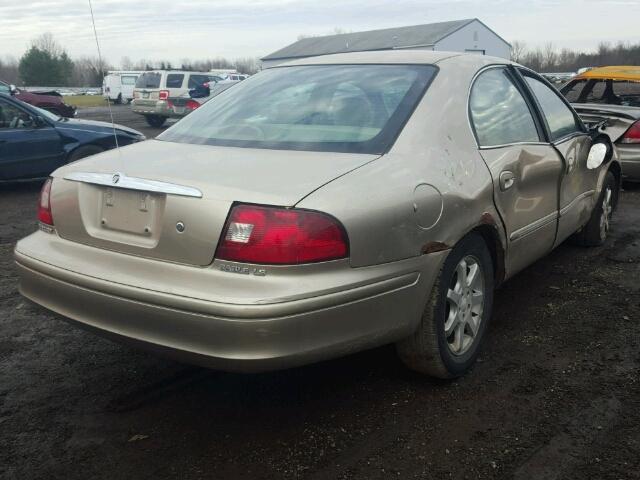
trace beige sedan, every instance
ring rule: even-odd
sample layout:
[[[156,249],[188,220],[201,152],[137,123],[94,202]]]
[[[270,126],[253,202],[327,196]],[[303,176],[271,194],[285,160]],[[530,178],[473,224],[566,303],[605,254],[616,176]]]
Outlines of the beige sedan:
[[[155,139],[91,157],[56,170],[44,185],[39,204],[40,230],[17,243],[15,254],[24,296],[98,333],[201,365],[236,371],[256,371],[300,365],[394,342],[401,358],[410,368],[441,378],[461,376],[476,360],[491,316],[494,288],[570,237],[588,246],[604,243],[618,195],[620,169],[613,146],[586,127],[559,93],[535,72],[500,59],[443,52],[395,51],[346,54],[307,59],[265,70],[217,96]]]

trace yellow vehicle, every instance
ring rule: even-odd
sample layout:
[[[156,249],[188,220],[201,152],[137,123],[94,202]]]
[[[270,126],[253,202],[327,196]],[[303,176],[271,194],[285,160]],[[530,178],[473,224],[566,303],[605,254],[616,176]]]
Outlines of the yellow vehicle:
[[[572,104],[585,123],[592,124],[603,122],[602,133],[607,135],[616,146],[622,166],[623,176],[626,180],[640,181],[640,66],[607,66],[589,70],[576,76],[561,89],[562,93]]]

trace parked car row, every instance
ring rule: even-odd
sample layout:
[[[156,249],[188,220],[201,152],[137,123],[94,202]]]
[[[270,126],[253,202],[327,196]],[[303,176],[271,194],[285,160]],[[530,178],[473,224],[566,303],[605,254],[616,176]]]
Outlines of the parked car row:
[[[600,245],[606,240],[618,198],[621,172],[616,150],[601,124],[586,125],[564,97],[537,73],[502,59],[417,50],[332,54],[270,68],[212,99],[154,139],[98,155],[58,168],[44,184],[38,204],[39,230],[16,244],[15,255],[22,295],[98,333],[190,362],[224,370],[257,371],[302,365],[393,342],[407,367],[432,376],[449,379],[466,373],[476,361],[491,319],[494,288],[571,237],[582,245]],[[170,116],[169,103],[208,81],[207,73],[166,72],[143,73],[134,90],[133,108],[146,115]]]

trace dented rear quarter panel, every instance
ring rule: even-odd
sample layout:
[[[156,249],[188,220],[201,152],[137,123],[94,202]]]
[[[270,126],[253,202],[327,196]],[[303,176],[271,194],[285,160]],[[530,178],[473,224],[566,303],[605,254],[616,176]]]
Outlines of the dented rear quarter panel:
[[[388,153],[348,174],[333,181],[299,202],[297,206],[325,211],[340,219],[348,232],[351,246],[351,264],[355,267],[389,262],[420,255],[437,245],[441,248],[451,248],[465,235],[477,226],[490,224],[499,237],[502,247],[506,250],[505,234],[493,201],[493,185],[491,176],[478,151],[467,116],[467,101],[470,82],[478,66],[478,60],[456,57],[455,71],[448,68],[446,58],[437,64],[440,70],[407,124]],[[416,187],[426,191],[426,195],[416,193]],[[460,67],[466,69],[466,74],[461,74]]]

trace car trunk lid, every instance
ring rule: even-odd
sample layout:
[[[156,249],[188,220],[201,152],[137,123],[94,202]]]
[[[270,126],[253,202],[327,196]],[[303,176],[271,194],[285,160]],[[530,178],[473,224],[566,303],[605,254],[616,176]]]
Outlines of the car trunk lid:
[[[235,202],[288,206],[293,206],[308,194],[336,178],[378,157],[373,155],[234,148],[181,144],[152,140],[93,156],[57,170],[52,191],[52,208],[55,225],[59,235],[65,239],[125,253],[181,263],[204,266],[210,264],[231,206]]]

